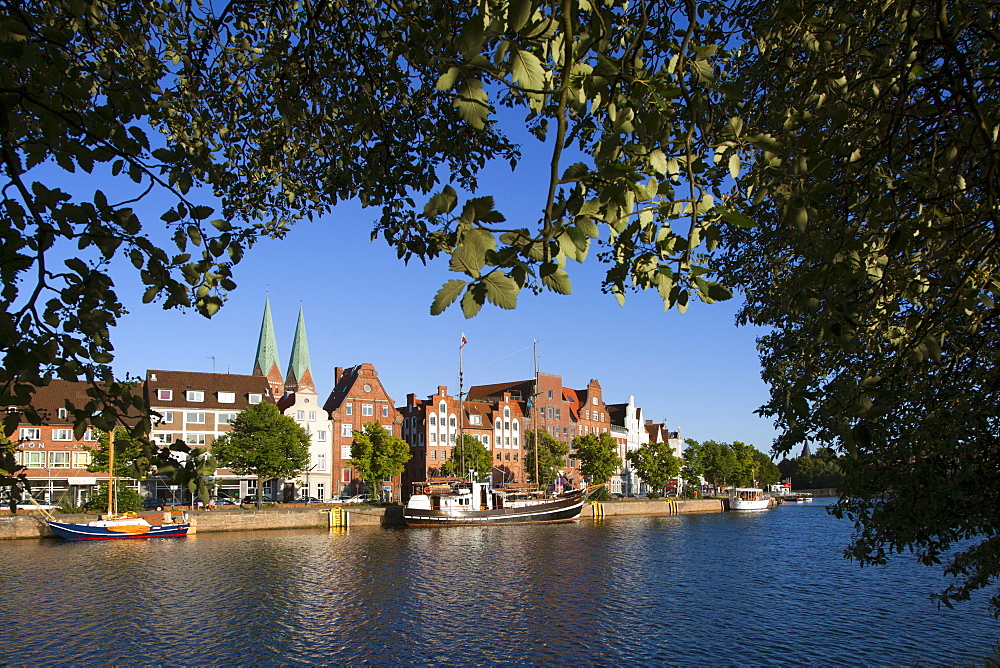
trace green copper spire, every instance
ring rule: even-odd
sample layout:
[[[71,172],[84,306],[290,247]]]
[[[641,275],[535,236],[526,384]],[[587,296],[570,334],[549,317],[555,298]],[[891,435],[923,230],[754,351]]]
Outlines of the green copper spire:
[[[280,372],[279,359],[269,300],[266,297],[264,313],[257,349],[256,359],[253,371],[253,375],[270,376],[275,372],[280,380]]]
[[[286,388],[292,391],[307,389],[315,389],[311,375],[311,366],[303,310],[301,305],[292,347],[291,355],[285,382]]]

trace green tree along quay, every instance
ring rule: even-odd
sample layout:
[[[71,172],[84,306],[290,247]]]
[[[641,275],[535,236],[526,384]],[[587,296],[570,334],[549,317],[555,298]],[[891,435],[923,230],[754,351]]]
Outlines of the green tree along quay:
[[[649,494],[650,498],[658,498],[668,484],[670,479],[676,477],[681,469],[682,459],[675,456],[672,447],[666,443],[648,443],[626,454],[626,459],[640,477],[650,489]]]
[[[119,513],[130,512],[138,512],[143,510],[143,500],[139,493],[121,480],[117,480],[115,492],[115,504]],[[88,512],[108,512],[108,482],[103,482],[98,485],[98,491],[89,499]]]
[[[194,509],[197,501],[207,504],[211,497],[211,486],[208,480],[213,475],[220,464],[208,449],[187,446],[184,442],[178,442],[173,445],[174,450],[181,452],[180,456],[170,455],[161,459],[157,471],[160,475],[167,476],[172,483],[188,491],[191,508]],[[258,509],[260,505],[259,493],[261,480],[258,475]],[[256,471],[246,471],[251,473]]]
[[[593,484],[599,484],[608,482],[613,474],[620,469],[622,462],[617,453],[618,445],[609,434],[603,433],[599,435],[589,434],[572,439],[573,456],[580,460],[580,468],[583,475],[591,477]]]
[[[275,478],[292,478],[305,470],[309,463],[309,434],[289,416],[282,415],[274,404],[262,402],[241,411],[231,423],[233,429],[215,440],[210,451],[219,466],[231,469],[241,475],[257,475],[257,509],[262,507],[261,491],[265,481]],[[178,475],[184,479],[189,489],[203,479],[208,465],[201,465],[203,452],[196,448],[191,450],[183,466],[179,467]],[[192,490],[192,495],[204,493],[199,489]]]
[[[569,445],[556,440],[546,431],[538,429],[524,432],[524,466],[527,479],[537,485],[542,485],[553,483],[556,479],[558,470],[566,465],[566,457],[569,452]],[[538,473],[536,479],[536,448],[537,450]]]
[[[12,514],[16,514],[18,505],[24,493],[30,491],[30,482],[26,474],[26,468],[16,460],[17,445],[4,435],[0,433],[0,490],[7,490],[9,497],[9,509]]]
[[[347,463],[355,469],[357,475],[368,485],[369,493],[373,499],[377,497],[383,481],[400,474],[411,457],[409,445],[402,439],[389,433],[378,423],[364,424],[362,431],[353,431],[354,439],[351,446],[351,458]]]
[[[462,434],[461,438],[452,450],[451,457],[443,463],[440,469],[442,475],[466,477],[470,471],[474,471],[479,477],[491,475],[494,464],[493,455],[482,442],[467,434]]]
[[[703,475],[708,483],[715,487],[719,487],[736,482],[740,472],[740,463],[735,452],[730,444],[709,440],[701,443],[699,457]]]
[[[142,480],[158,470],[158,465],[164,462],[169,453],[167,448],[158,448],[150,442],[148,438],[131,433],[129,429],[124,427],[116,427],[114,431],[115,437],[115,447],[114,460],[116,476]],[[85,444],[80,447],[90,453],[91,458],[87,470],[91,472],[108,472],[108,432],[98,432],[97,445],[92,447]]]
[[[986,0],[924,4],[891,0],[873,6],[853,0],[741,0],[673,3],[494,0],[479,3],[423,2],[228,3],[216,13],[201,4],[46,0],[10,10],[0,25],[0,162],[2,170],[0,393],[25,400],[49,377],[109,380],[110,328],[123,311],[110,279],[109,264],[126,257],[146,287],[144,299],[212,314],[234,286],[233,266],[261,235],[281,236],[296,219],[324,214],[336,201],[353,197],[378,211],[373,233],[393,245],[402,260],[445,258],[459,277],[445,283],[431,303],[434,314],[457,302],[468,317],[488,303],[513,309],[522,290],[570,292],[572,264],[594,256],[608,265],[604,288],[622,302],[628,290],[656,289],[668,308],[729,298],[734,288],[747,300],[739,320],[771,328],[759,343],[770,399],[761,412],[780,427],[779,455],[807,440],[829,443],[850,457],[838,513],[857,522],[850,556],[871,564],[908,549],[959,578],[941,600],[961,600],[1000,577],[1000,518],[992,511],[1000,494],[996,364],[1000,250],[995,231],[1000,176],[997,7]],[[548,187],[533,224],[506,221],[488,193],[474,192],[476,171],[490,158],[516,159],[495,107],[524,111],[526,127],[546,142]],[[37,168],[111,174],[121,195],[67,193]],[[164,244],[130,205],[154,190],[168,201],[161,217],[173,238]],[[123,386],[76,414],[79,424],[96,411],[119,415],[133,405]],[[60,262],[68,246],[80,256]]]

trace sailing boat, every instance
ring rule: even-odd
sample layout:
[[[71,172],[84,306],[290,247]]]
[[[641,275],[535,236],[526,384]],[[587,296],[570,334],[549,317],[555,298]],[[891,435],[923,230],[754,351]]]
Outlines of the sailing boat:
[[[116,511],[118,501],[115,497],[114,458],[114,428],[109,431],[109,451],[108,514],[103,518],[84,524],[80,523],[58,522],[46,511],[47,524],[57,536],[70,540],[89,540],[164,537],[177,537],[186,536],[190,527],[190,523],[174,523],[164,522],[159,525],[152,525],[145,519],[131,512],[119,515]]]

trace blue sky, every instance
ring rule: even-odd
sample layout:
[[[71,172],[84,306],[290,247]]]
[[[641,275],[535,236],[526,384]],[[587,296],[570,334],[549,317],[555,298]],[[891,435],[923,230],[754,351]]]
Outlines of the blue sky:
[[[128,264],[115,272],[119,295],[130,311],[113,333],[116,374],[144,375],[146,368],[251,373],[265,298],[269,294],[282,362],[286,367],[299,306],[304,307],[314,378],[322,395],[332,390],[334,369],[371,361],[398,406],[404,403],[408,392],[424,398],[442,384],[457,392],[458,343],[464,330],[469,342],[464,351],[466,386],[529,378],[532,373],[532,342],[537,339],[540,371],[561,374],[567,387],[584,388],[592,377],[600,381],[607,403],[623,402],[632,394],[649,419],[681,429],[685,438],[746,441],[767,452],[775,433],[770,423],[752,413],[768,396],[760,375],[754,341],[760,331],[734,326],[737,300],[711,305],[695,302],[687,313],[665,312],[656,293],[630,294],[624,307],[599,290],[603,269],[592,250],[588,263],[568,265],[575,293],[570,296],[522,293],[517,310],[504,311],[487,304],[477,317],[467,321],[456,304],[441,316],[428,314],[433,295],[444,282],[455,277],[445,261],[405,266],[384,242],[368,240],[376,213],[347,202],[322,219],[298,224],[284,240],[262,240],[235,269],[238,288],[214,318],[141,304],[141,289]],[[507,166],[492,167],[485,173],[479,194],[492,194],[509,221],[522,218],[525,227],[537,220],[543,194],[547,156],[525,140],[523,165],[513,176]]]

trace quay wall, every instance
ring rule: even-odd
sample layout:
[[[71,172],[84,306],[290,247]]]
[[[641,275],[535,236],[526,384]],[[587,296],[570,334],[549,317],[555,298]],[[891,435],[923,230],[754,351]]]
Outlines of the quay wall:
[[[330,520],[329,508],[280,507],[261,509],[218,509],[214,511],[186,511],[193,524],[193,533],[203,533],[227,531],[249,531],[283,529],[305,529],[328,528]],[[588,503],[581,514],[581,518],[639,515],[665,515],[722,511],[726,509],[723,499],[617,499],[599,503]],[[16,515],[0,514],[0,540],[55,537],[39,512],[23,512]],[[356,506],[344,509],[348,512],[348,526],[403,527],[402,506],[377,507],[369,506]],[[58,514],[59,521],[86,522],[97,518],[96,514]],[[164,515],[172,513],[139,513],[153,524],[161,523]],[[173,512],[174,520],[181,521],[182,512]]]

